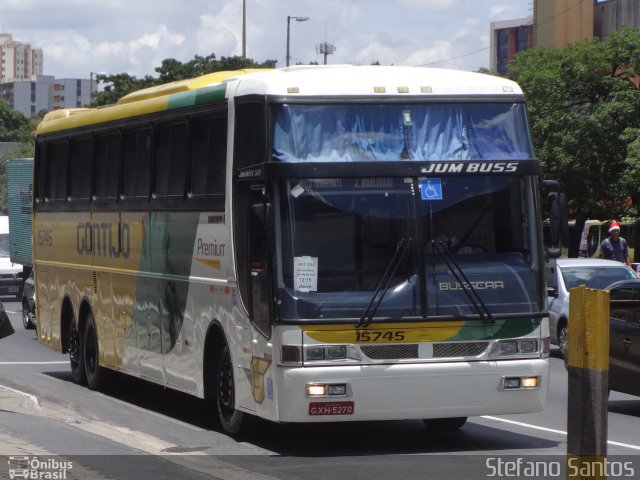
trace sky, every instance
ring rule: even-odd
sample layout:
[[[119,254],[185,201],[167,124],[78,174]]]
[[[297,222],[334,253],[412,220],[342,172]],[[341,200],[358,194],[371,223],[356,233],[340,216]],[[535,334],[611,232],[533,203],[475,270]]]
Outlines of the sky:
[[[489,67],[489,22],[531,17],[533,0],[245,0],[246,7],[246,56],[256,61],[277,60],[277,67],[285,66],[287,38],[287,17],[309,17],[307,21],[299,22],[291,19],[289,27],[291,64],[315,62],[323,63],[325,57],[317,52],[317,46],[325,42],[335,46],[335,52],[327,57],[328,64],[369,64],[374,63],[476,70],[481,67]],[[157,76],[155,69],[168,57],[187,63],[196,56],[215,54],[217,58],[242,55],[242,0],[3,0],[0,4],[0,27],[4,33],[11,33],[16,41],[27,43],[44,51],[44,74],[62,78],[89,78],[91,72],[109,74],[127,73],[139,78],[146,75]]]

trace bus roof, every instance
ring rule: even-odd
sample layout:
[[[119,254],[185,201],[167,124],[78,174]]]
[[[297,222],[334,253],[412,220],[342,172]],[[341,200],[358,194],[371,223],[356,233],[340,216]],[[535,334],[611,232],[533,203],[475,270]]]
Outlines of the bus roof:
[[[92,108],[61,109],[48,113],[37,128],[38,135],[138,116],[161,111],[215,101],[221,101],[229,97],[255,94],[262,95],[310,97],[315,96],[339,97],[352,96],[409,96],[430,97],[458,95],[499,96],[522,96],[522,90],[515,82],[501,77],[463,71],[421,67],[381,66],[324,65],[320,66],[298,66],[279,69],[250,69],[212,73],[192,79],[178,81],[133,92],[120,99],[117,104],[106,107]]]
[[[254,93],[277,95],[328,96],[414,95],[418,96],[465,95],[522,95],[522,90],[515,82],[501,77],[464,71],[422,67],[333,65],[325,66],[308,65],[266,71],[239,79],[236,96]]]

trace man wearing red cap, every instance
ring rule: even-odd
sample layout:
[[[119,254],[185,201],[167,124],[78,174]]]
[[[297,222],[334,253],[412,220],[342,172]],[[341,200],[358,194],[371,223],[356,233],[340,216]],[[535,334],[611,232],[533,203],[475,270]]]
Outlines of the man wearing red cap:
[[[607,259],[616,260],[626,264],[630,266],[630,260],[628,254],[628,246],[626,240],[620,236],[620,224],[615,221],[611,221],[609,228],[609,232],[610,236],[601,242],[599,257]]]

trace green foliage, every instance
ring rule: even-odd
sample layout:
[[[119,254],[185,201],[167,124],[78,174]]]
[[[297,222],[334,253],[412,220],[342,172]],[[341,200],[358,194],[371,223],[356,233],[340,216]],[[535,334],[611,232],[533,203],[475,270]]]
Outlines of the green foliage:
[[[134,91],[149,87],[195,77],[215,72],[255,68],[275,68],[277,60],[270,60],[260,63],[238,56],[216,58],[215,53],[207,56],[196,55],[193,60],[184,63],[172,58],[163,60],[161,65],[154,70],[158,73],[158,77],[153,77],[148,75],[141,79],[124,73],[113,75],[97,75],[96,80],[101,83],[108,84],[104,91],[96,92],[93,97],[93,105],[98,106],[116,103],[122,97]]]
[[[3,101],[0,101],[0,142],[20,142],[29,141],[31,132],[29,120],[21,113],[11,108],[8,104]]]
[[[541,162],[544,177],[559,180],[566,192],[574,218],[612,218],[629,214],[620,200],[637,192],[640,187],[640,141],[637,136],[640,125],[640,92],[630,80],[638,69],[640,58],[640,33],[629,27],[610,34],[607,42],[595,39],[573,44],[561,49],[541,47],[519,53],[509,66],[512,75],[526,93],[535,151]],[[636,156],[635,163],[626,157],[634,152]]]

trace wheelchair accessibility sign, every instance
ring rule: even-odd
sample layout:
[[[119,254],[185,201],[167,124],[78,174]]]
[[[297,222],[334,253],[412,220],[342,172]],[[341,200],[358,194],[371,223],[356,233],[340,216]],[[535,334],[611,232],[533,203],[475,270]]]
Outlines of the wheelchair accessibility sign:
[[[430,201],[433,200],[443,200],[441,179],[439,178],[421,179],[420,185],[421,199]]]

